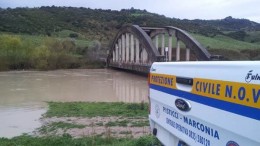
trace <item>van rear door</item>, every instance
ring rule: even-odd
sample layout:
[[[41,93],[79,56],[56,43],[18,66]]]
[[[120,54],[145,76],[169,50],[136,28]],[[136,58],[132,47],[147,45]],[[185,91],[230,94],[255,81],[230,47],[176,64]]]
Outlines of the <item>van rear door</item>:
[[[154,63],[151,68],[150,74],[149,95],[151,107],[151,111],[149,117],[150,121],[150,125],[154,133],[163,144],[168,145],[173,145],[210,146],[259,146],[260,144],[260,81],[260,61],[242,61],[213,62],[180,62]]]

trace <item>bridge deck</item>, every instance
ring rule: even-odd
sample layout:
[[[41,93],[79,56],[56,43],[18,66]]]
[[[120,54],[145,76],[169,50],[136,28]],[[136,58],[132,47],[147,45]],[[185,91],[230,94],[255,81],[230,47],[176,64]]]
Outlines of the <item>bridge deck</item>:
[[[121,63],[110,63],[109,67],[110,66],[111,67],[118,68],[126,70],[134,71],[144,73],[149,73],[149,72],[151,65],[137,64]]]

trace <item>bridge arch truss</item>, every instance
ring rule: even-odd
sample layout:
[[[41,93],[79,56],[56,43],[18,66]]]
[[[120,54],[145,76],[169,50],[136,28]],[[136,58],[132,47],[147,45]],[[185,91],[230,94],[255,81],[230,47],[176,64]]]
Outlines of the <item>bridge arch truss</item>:
[[[185,31],[178,28],[172,26],[160,27],[140,27],[137,25],[126,25],[121,28],[114,39],[112,43],[108,54],[107,61],[108,66],[118,68],[141,72],[145,73],[149,72],[150,67],[153,62],[171,61],[191,61],[189,60],[206,61],[216,58],[213,56],[197,41],[190,35]],[[180,53],[183,48],[187,51],[182,51],[186,53]]]

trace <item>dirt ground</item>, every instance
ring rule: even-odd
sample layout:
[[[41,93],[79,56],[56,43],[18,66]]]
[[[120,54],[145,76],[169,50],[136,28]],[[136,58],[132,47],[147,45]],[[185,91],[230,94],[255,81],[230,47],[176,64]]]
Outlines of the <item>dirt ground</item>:
[[[42,118],[41,121],[43,126],[35,132],[36,134],[40,136],[47,135],[59,135],[68,134],[75,138],[86,137],[91,136],[114,137],[121,138],[125,137],[132,138],[138,138],[142,136],[150,134],[150,130],[148,124],[148,119],[146,118],[114,117],[94,117],[90,118],[86,117],[53,117],[49,118]],[[56,127],[52,125],[54,123],[64,123],[74,125],[81,125],[81,127],[80,128],[68,127],[62,127],[56,126]],[[43,127],[45,127],[45,130],[43,130]]]

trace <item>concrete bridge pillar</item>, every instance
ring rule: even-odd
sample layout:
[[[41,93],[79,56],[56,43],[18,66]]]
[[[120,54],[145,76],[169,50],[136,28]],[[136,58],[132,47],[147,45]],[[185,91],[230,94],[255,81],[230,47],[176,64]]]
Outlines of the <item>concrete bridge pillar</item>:
[[[129,49],[130,51],[129,46],[129,41],[130,43],[129,38],[129,34],[128,33],[124,34],[126,35],[126,62],[129,62]]]
[[[118,44],[119,52],[118,50],[119,59],[118,57],[119,62],[122,62],[122,44],[121,39],[118,39]]]
[[[164,55],[165,49],[164,51],[165,47],[165,34],[161,34],[161,55]]]
[[[172,35],[169,35],[169,36],[168,48],[169,46],[168,50],[169,48],[168,53],[168,60],[171,61],[172,61]]]
[[[143,64],[143,49],[141,45],[140,48],[140,63]]]
[[[176,61],[180,61],[180,42],[178,38],[177,37],[176,46]]]
[[[118,61],[118,57],[119,55],[118,54],[119,48],[117,43],[115,46],[115,59],[117,63]]]
[[[142,51],[142,63],[144,64],[148,62],[148,54],[145,48],[143,48]]]
[[[190,59],[190,49],[188,48],[186,48],[186,61],[189,61]]]
[[[130,56],[131,56],[130,59],[131,62],[134,62],[134,54],[135,56],[134,51],[134,35],[131,34],[130,41],[130,51],[131,49]]]
[[[125,62],[125,53],[126,49],[125,44],[125,37],[122,33],[122,62]]]
[[[116,52],[114,48],[113,50],[113,58],[112,59],[114,63],[116,60]]]
[[[136,60],[135,61],[136,63],[140,63],[140,57],[139,59],[140,54],[139,56],[140,48],[139,50],[140,46],[138,38],[136,38],[135,41],[136,53],[135,54]]]
[[[159,47],[158,40],[158,35],[156,35],[155,38],[155,44],[157,51]]]

